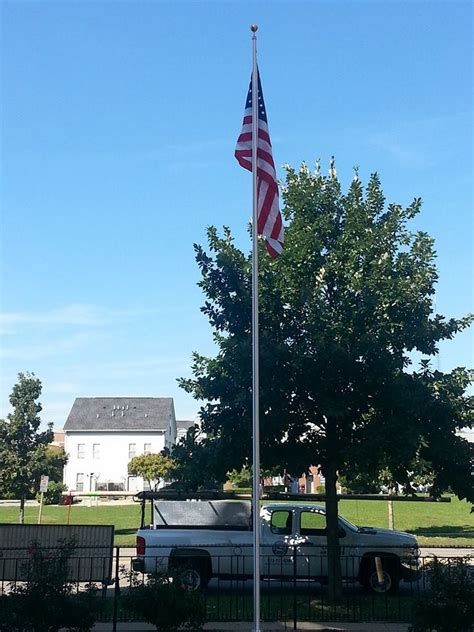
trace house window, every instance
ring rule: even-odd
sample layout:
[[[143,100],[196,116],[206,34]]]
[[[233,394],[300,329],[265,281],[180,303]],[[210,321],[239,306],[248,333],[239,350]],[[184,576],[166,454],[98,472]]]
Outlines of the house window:
[[[82,492],[83,490],[84,492],[84,474],[82,473],[77,473],[76,478],[76,491]]]
[[[96,489],[96,491],[125,491],[125,484],[122,482],[103,481],[105,482],[97,482]]]
[[[80,459],[84,459],[85,457],[85,444],[83,443],[78,443],[77,446],[77,458]]]
[[[94,443],[93,446],[93,459],[100,459],[100,444],[98,443]]]
[[[144,454],[146,455],[151,453],[151,447],[152,449],[151,443],[145,443],[144,446]]]
[[[136,456],[136,444],[134,443],[130,443],[129,446],[128,455],[129,459],[130,459]]]

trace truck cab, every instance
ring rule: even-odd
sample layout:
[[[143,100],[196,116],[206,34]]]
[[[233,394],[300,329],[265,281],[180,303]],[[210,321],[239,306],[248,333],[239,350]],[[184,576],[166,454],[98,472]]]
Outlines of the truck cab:
[[[411,534],[383,529],[357,526],[340,516],[339,521],[339,537],[341,560],[341,572],[344,580],[359,580],[365,587],[376,592],[396,592],[400,579],[413,580],[417,578],[418,552],[416,538]],[[325,581],[328,575],[327,540],[326,515],[324,507],[315,505],[290,505],[279,503],[262,507],[262,541],[268,552],[270,547],[281,559],[277,559],[269,553],[269,562],[280,575],[293,575],[295,565],[297,576]],[[377,573],[375,561],[376,556],[381,560],[383,581]]]

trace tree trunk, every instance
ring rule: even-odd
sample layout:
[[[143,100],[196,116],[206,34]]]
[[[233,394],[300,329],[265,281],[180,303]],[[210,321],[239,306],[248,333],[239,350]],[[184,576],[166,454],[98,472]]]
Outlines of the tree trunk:
[[[325,476],[327,535],[328,565],[328,595],[330,600],[336,602],[342,598],[342,582],[340,556],[339,535],[338,510],[338,503],[336,486],[337,478],[337,472],[335,463],[329,463],[324,472]]]
[[[20,508],[19,510],[20,524],[24,524],[24,518],[25,500],[25,496],[23,493],[20,498]]]

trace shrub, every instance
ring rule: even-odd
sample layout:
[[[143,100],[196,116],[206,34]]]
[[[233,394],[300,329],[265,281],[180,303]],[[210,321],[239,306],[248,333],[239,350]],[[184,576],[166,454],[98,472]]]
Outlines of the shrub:
[[[427,632],[433,630],[440,632],[472,632],[474,625],[474,581],[473,570],[463,558],[451,558],[446,561],[441,561],[435,557],[427,566],[425,571],[430,583],[429,590],[417,598],[414,605],[414,624],[411,632]]]
[[[283,485],[267,485],[269,486],[264,486],[264,490],[266,493],[285,492],[286,490],[285,486]],[[251,489],[248,491],[252,491]]]
[[[62,628],[79,632],[87,632],[92,629],[97,609],[96,588],[90,585],[86,592],[73,594],[73,583],[67,580],[68,561],[74,549],[74,542],[63,542],[56,550],[43,550],[34,542],[29,549],[30,559],[27,563],[28,582],[11,585],[8,593],[0,596],[0,631],[5,632],[57,632]]]
[[[252,484],[252,472],[248,467],[244,467],[240,470],[233,470],[228,473],[228,479],[232,484],[233,488],[242,489],[251,488]]]
[[[157,574],[150,575],[146,583],[138,581],[138,573],[127,573],[131,587],[129,592],[123,596],[122,602],[126,609],[132,611],[137,618],[153,625],[161,632],[173,632],[179,629],[197,630],[201,629],[206,619],[206,612],[204,599],[202,593],[188,590],[182,585],[177,577],[169,577]]]
[[[49,481],[47,490],[44,494],[44,505],[60,504],[62,500],[62,492],[67,490],[67,486],[59,482]],[[39,503],[41,499],[41,494],[37,492],[36,499]]]

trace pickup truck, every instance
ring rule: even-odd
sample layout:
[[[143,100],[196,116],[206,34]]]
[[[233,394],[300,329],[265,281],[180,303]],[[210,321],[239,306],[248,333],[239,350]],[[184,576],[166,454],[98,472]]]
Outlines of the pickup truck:
[[[136,540],[136,557],[132,562],[133,570],[144,573],[180,573],[181,580],[192,589],[205,588],[212,578],[229,579],[252,579],[252,548],[253,536],[249,511],[242,511],[242,503],[234,503],[236,510],[232,513],[232,502],[187,502],[171,503],[167,501],[161,506],[178,505],[179,518],[166,516],[163,508],[156,510],[152,527],[138,529]],[[273,503],[262,506],[260,515],[261,533],[261,567],[262,579],[327,581],[327,545],[325,508],[306,504]],[[343,580],[359,581],[368,590],[378,593],[396,593],[400,580],[413,581],[418,578],[418,548],[416,538],[410,534],[381,528],[359,527],[339,516],[339,533],[341,552],[341,568]],[[213,517],[203,519],[203,508]]]

